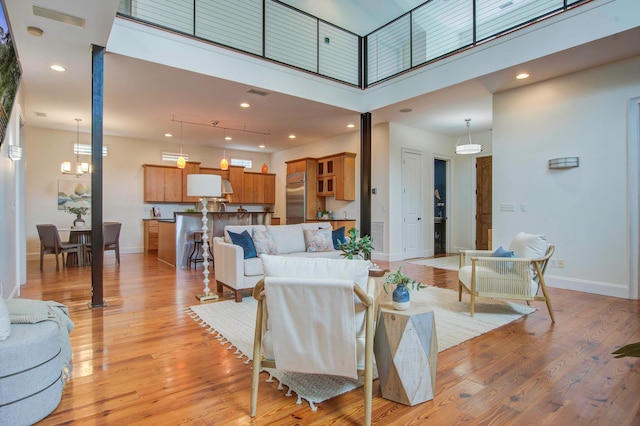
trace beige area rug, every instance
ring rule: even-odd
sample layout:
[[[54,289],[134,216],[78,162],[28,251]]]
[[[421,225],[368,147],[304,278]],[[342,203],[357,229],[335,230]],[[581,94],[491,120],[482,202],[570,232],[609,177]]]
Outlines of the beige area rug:
[[[449,256],[436,258],[424,259],[413,261],[407,262],[413,264],[427,266],[437,268],[450,270],[457,271],[459,270],[459,255]]]
[[[536,310],[526,305],[491,299],[476,299],[475,314],[473,318],[469,316],[469,296],[464,294],[462,303],[457,301],[457,291],[432,287],[428,287],[411,293],[412,303],[422,303],[431,305],[435,315],[437,339],[440,352],[513,321]],[[245,359],[245,365],[250,362],[253,351],[253,341],[257,303],[252,297],[246,297],[241,304],[231,300],[193,306],[187,309],[188,314],[200,325],[217,338],[229,351],[234,349],[239,359]],[[284,372],[279,370],[265,369],[270,375],[269,382],[274,378],[279,381],[279,389],[289,388],[286,395],[291,396],[293,391],[297,396],[297,404],[301,403],[303,398],[309,403],[312,410],[316,409],[315,404],[349,391],[362,385],[364,383],[341,377]]]

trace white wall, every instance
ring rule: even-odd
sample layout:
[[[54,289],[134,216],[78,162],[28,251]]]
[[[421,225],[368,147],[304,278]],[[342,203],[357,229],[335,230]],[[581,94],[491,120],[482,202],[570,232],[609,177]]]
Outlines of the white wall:
[[[472,203],[472,199],[469,195],[468,188],[471,183],[467,177],[468,173],[462,176],[458,184],[458,170],[468,170],[471,159],[465,156],[455,156],[454,149],[457,139],[408,127],[395,123],[389,123],[389,195],[388,210],[389,260],[403,260],[402,223],[402,173],[401,169],[402,149],[406,148],[418,151],[422,154],[423,168],[423,184],[424,196],[423,200],[424,240],[424,256],[431,256],[434,252],[433,229],[433,185],[434,171],[433,166],[435,158],[449,160],[452,168],[450,187],[454,193],[447,195],[455,201],[449,207],[449,213],[451,221],[448,227],[454,238],[450,244],[450,250],[457,246],[466,244],[464,237],[460,243],[455,236],[459,234],[456,230],[458,222],[467,221]],[[481,138],[478,142],[482,143],[484,148],[487,144],[485,139]],[[475,135],[471,135],[476,142]],[[462,195],[457,195],[458,190]]]
[[[375,260],[384,260],[388,258],[388,253],[390,244],[389,225],[389,210],[390,188],[388,179],[390,166],[389,157],[389,123],[384,123],[372,127],[371,179],[371,189],[376,188],[377,193],[371,195],[371,210],[372,232],[373,230],[373,223],[382,223],[383,230],[382,235],[383,240],[382,244],[374,244],[374,250],[371,257]]]
[[[640,57],[631,59],[499,94],[494,97],[493,164],[493,244],[507,244],[516,233],[522,231],[545,234],[556,247],[554,258],[564,260],[565,268],[548,270],[549,282],[552,286],[627,298],[630,290],[630,255],[628,247],[630,210],[627,200],[627,156],[628,104],[630,99],[640,96]],[[566,170],[548,170],[547,163],[550,158],[580,156],[580,167]],[[499,212],[500,203],[526,204],[526,212]]]
[[[448,229],[450,237],[448,245],[450,252],[456,253],[464,249],[475,249],[476,228],[475,224],[476,200],[475,194],[476,184],[476,161],[477,157],[492,155],[492,131],[475,133],[472,131],[472,142],[481,144],[482,152],[476,155],[459,155],[453,154],[453,181],[450,187],[453,193],[449,195],[452,203],[449,212],[450,223]]]
[[[24,223],[21,219],[24,214],[24,198],[25,164],[24,159],[16,162],[8,158],[9,145],[24,146],[20,125],[20,106],[23,101],[23,91],[19,89],[13,108],[5,137],[0,150],[0,201],[0,221],[3,225],[0,232],[0,297],[6,298],[20,296],[20,286],[26,282],[26,265],[24,257],[24,238],[25,228]]]
[[[143,248],[143,232],[142,219],[150,217],[150,208],[154,205],[159,206],[163,218],[173,218],[173,211],[183,211],[195,204],[147,204],[143,202],[143,164],[170,164],[161,162],[161,152],[177,152],[176,144],[164,141],[149,141],[109,136],[104,136],[104,145],[108,147],[108,156],[103,158],[103,221],[117,221],[122,223],[120,242],[122,252],[141,252]],[[38,238],[35,224],[52,223],[61,228],[67,228],[72,225],[74,216],[57,209],[58,180],[76,180],[75,175],[63,175],[60,171],[60,162],[65,161],[74,162],[73,145],[76,139],[76,133],[64,131],[27,127],[28,148],[25,154],[27,165],[26,204],[26,229],[27,253],[31,256],[39,256]],[[222,157],[222,149],[191,145],[183,145],[183,152],[189,155],[189,161],[200,162],[202,167],[219,167],[219,162]],[[227,156],[253,160],[253,168],[246,170],[257,172],[266,158],[267,164],[272,165],[270,156],[259,152],[247,152],[226,150]],[[80,143],[90,144],[90,135],[84,132],[80,137]],[[81,161],[89,161],[91,158],[81,156]]]
[[[343,217],[343,212],[347,212],[348,219],[356,219],[358,228],[360,197],[359,190],[360,186],[360,164],[361,160],[360,153],[360,131],[353,131],[340,136],[276,153],[272,157],[273,168],[271,171],[277,174],[276,179],[276,202],[274,216],[284,219],[286,215],[286,166],[285,162],[308,157],[317,158],[343,152],[351,152],[356,153],[356,201],[341,201],[331,197],[326,197],[326,210],[332,210],[338,219]]]

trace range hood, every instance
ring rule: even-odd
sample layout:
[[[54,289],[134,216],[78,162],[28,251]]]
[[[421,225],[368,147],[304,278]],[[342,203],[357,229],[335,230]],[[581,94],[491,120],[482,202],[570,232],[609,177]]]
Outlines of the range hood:
[[[224,179],[224,177],[221,181],[221,192],[223,195],[226,194],[232,194],[233,192],[233,190],[231,185],[228,179]]]

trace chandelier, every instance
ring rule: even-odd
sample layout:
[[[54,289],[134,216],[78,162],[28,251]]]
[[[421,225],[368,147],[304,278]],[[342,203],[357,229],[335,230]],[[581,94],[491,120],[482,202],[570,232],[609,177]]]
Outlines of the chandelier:
[[[89,163],[84,162],[80,162],[79,155],[80,150],[79,135],[79,124],[82,119],[78,118],[73,119],[77,122],[77,135],[76,142],[74,146],[74,150],[76,155],[75,167],[72,168],[71,162],[61,162],[61,172],[64,174],[74,174],[78,178],[85,174],[90,173],[90,167]]]

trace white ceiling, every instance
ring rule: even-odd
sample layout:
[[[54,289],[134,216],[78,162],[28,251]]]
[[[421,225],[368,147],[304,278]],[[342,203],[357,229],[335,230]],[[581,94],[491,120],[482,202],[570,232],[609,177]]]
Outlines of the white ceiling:
[[[249,132],[235,132],[233,142],[227,143],[226,148],[259,150],[258,145],[264,142],[271,153],[292,146],[287,134],[296,133],[295,145],[316,142],[348,131],[358,131],[360,113],[270,91],[266,97],[246,94],[249,90],[258,88],[113,54],[106,53],[105,60],[104,134],[161,141],[165,132],[174,133],[174,142],[179,143],[180,125],[171,119],[201,123],[205,126],[183,125],[184,145],[195,143],[223,147],[222,131],[206,124],[217,119],[223,127],[270,133],[267,137]],[[119,0],[49,0],[42,3],[43,7],[86,19],[84,30],[32,14],[32,3],[21,0],[4,0],[23,71],[22,84],[25,90],[24,114],[28,126],[76,131],[74,117],[82,118],[81,131],[89,132],[91,115],[91,44],[106,46]],[[372,111],[373,124],[390,121],[441,134],[458,135],[464,132],[464,118],[472,118],[472,132],[491,128],[492,94],[519,85],[533,83],[568,73],[640,54],[640,34],[637,29],[574,49],[525,64],[534,77],[525,83],[513,81],[515,67]],[[287,0],[288,4],[359,34],[366,34],[423,2],[418,0]],[[43,37],[30,36],[26,30],[29,25],[44,29]],[[56,62],[68,68],[65,73],[56,73],[48,68]],[[237,105],[242,101],[249,101],[253,107],[245,111],[228,105]],[[403,114],[398,111],[409,107],[413,112]],[[451,124],[450,117],[459,117],[459,123]],[[345,127],[349,122],[357,125],[351,130]]]

